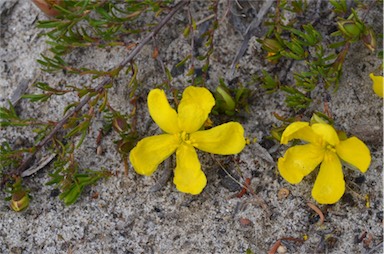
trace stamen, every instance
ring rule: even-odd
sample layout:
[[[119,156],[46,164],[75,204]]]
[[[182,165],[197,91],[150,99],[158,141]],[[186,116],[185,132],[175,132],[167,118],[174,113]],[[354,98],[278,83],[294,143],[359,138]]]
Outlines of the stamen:
[[[192,142],[193,141],[189,140],[190,136],[190,134],[185,132],[184,130],[180,135],[182,142],[184,142],[188,144],[191,144]]]
[[[336,153],[336,149],[332,146],[328,144],[326,147],[326,149]]]

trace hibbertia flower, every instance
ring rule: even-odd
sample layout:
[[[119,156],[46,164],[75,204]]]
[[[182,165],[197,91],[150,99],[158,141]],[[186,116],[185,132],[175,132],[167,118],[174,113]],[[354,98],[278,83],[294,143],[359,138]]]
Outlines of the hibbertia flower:
[[[341,198],[345,191],[345,183],[343,174],[341,160],[352,167],[357,169],[364,173],[369,167],[371,160],[370,152],[368,148],[362,141],[355,137],[351,137],[344,140],[340,140],[335,130],[331,125],[323,123],[316,123],[311,125],[307,122],[294,122],[287,127],[282,135],[281,144],[285,144],[294,139],[299,139],[309,143],[307,144],[294,146],[288,149],[283,157],[278,159],[278,168],[281,175],[285,180],[292,184],[298,184],[304,177],[310,173],[320,164],[320,169],[312,190],[312,196],[319,204],[331,204],[335,203]]]
[[[371,75],[369,75],[373,82],[373,83],[372,87],[374,91],[379,97],[383,98],[383,94],[384,80],[383,76],[376,76],[372,73],[369,74]]]
[[[152,89],[148,95],[148,107],[151,117],[162,130],[164,134],[147,137],[138,142],[136,146],[130,152],[130,161],[137,173],[144,175],[151,175],[157,168],[160,163],[176,152],[176,167],[174,171],[174,177],[173,181],[179,191],[191,194],[199,194],[204,188],[207,182],[206,177],[201,167],[195,148],[210,153],[223,155],[236,154],[242,151],[245,145],[244,130],[241,124],[234,122],[229,122],[207,130],[201,130],[212,108],[215,104],[215,100],[208,89],[200,87],[189,86],[184,91],[180,102],[177,111],[171,107],[167,99],[164,91],[159,89]]]

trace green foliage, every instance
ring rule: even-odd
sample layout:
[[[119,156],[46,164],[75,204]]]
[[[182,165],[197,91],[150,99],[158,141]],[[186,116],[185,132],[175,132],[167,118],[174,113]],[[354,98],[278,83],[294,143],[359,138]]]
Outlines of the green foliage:
[[[7,142],[3,142],[0,146],[0,175],[7,170],[11,168],[16,167],[20,164],[23,158],[23,153],[27,151],[23,150],[12,149],[12,147]]]
[[[34,86],[41,91],[36,94],[28,94],[21,97],[32,103],[44,103],[55,97],[74,93],[78,99],[64,106],[62,119],[43,122],[35,119],[22,119],[12,104],[0,108],[0,128],[9,128],[33,126],[35,134],[33,145],[27,148],[17,148],[15,144],[5,142],[0,145],[0,174],[3,181],[7,183],[12,194],[17,193],[11,200],[16,201],[13,205],[16,210],[25,209],[24,204],[29,202],[29,194],[23,186],[20,175],[31,163],[36,152],[43,148],[57,156],[49,175],[52,179],[47,183],[61,190],[59,197],[67,206],[76,202],[86,187],[112,175],[104,168],[97,170],[81,167],[75,159],[77,150],[90,135],[94,121],[102,121],[103,125],[96,138],[96,146],[100,145],[102,139],[114,131],[116,148],[122,159],[127,173],[129,152],[137,142],[138,136],[136,129],[136,111],[137,103],[136,90],[143,85],[138,78],[139,68],[135,62],[135,55],[130,56],[110,69],[94,69],[69,61],[69,54],[90,48],[106,49],[116,47],[138,52],[148,42],[155,39],[155,35],[168,21],[159,18],[171,13],[174,7],[187,5],[188,1],[180,1],[176,4],[171,0],[159,1],[155,0],[97,1],[86,0],[78,1],[63,0],[60,6],[54,6],[60,13],[52,19],[38,22],[38,27],[43,28],[51,50],[38,60],[43,71],[50,72],[62,71],[67,75],[87,75],[91,83],[102,80],[98,85],[85,83],[81,84],[60,83],[60,89],[53,84],[38,82]],[[376,47],[376,37],[372,29],[364,20],[361,13],[364,9],[361,3],[356,10],[348,8],[345,0],[330,0],[337,18],[334,24],[338,30],[332,34],[332,43],[324,40],[328,37],[315,22],[308,22],[306,15],[310,12],[309,1],[301,0],[281,0],[276,2],[275,12],[265,24],[268,29],[264,37],[258,40],[266,52],[266,61],[273,65],[299,63],[304,67],[291,74],[291,83],[279,80],[280,74],[275,67],[274,71],[261,70],[258,79],[267,93],[283,92],[286,94],[286,104],[297,112],[307,110],[312,102],[316,89],[337,89],[346,56],[352,43],[362,43],[372,52]],[[190,9],[187,9],[188,23],[181,33],[190,44],[191,51],[181,56],[176,68],[185,67],[185,74],[189,79],[189,85],[205,86],[207,80],[216,41],[215,33],[219,26],[218,7],[219,1],[209,1],[207,19],[195,20]],[[251,90],[238,83],[229,86],[222,78],[213,93],[216,101],[213,113],[236,117],[247,111],[250,98],[253,94]],[[109,102],[111,88],[117,79],[124,75],[132,109],[128,114],[123,114],[112,108]],[[283,126],[271,128],[272,138],[279,140],[286,125],[297,119],[293,117],[275,117],[283,122]],[[177,90],[171,87],[172,73],[163,65],[165,80],[161,85],[172,91],[177,102]],[[319,112],[313,117],[313,121],[332,121],[325,115]],[[132,41],[132,37],[143,38],[141,46]],[[153,35],[148,32],[157,30]],[[154,51],[153,58],[158,58]]]
[[[45,83],[39,82],[35,84],[35,88],[36,87],[46,92],[47,93],[39,94],[30,94],[22,95],[22,98],[28,99],[32,102],[38,102],[36,101],[44,102],[48,100],[52,95],[64,95],[65,93],[72,92],[67,90],[62,90],[56,89],[52,87],[49,84]]]
[[[93,1],[85,0],[83,1],[63,1],[65,2],[56,8],[61,12],[55,19],[40,21],[37,27],[51,29],[45,34],[51,39],[50,43],[52,46],[51,51],[57,55],[63,55],[75,48],[94,46],[100,47],[113,46],[126,46],[123,36],[128,34],[139,33],[144,28],[134,24],[134,21],[146,12],[161,12],[171,1],[128,1],[128,4],[120,4],[108,1]]]
[[[333,5],[334,9],[333,11],[338,14],[345,14],[347,11],[347,4],[346,0],[330,0],[329,2]]]
[[[94,171],[90,169],[85,169],[80,173],[80,168],[77,162],[74,159],[72,154],[68,157],[60,158],[54,163],[54,172],[50,175],[51,179],[46,185],[53,185],[61,190],[59,197],[66,205],[70,205],[76,202],[80,196],[84,188],[95,183],[100,179],[110,177],[112,174],[108,170],[104,169],[98,171]]]
[[[336,24],[339,30],[331,34],[337,41],[330,44],[323,39],[328,35],[322,33],[311,24],[301,24],[296,18],[286,19],[284,13],[291,12],[290,18],[296,15],[306,15],[307,7],[304,1],[280,1],[276,9],[275,15],[270,17],[270,20],[266,24],[269,28],[264,38],[259,40],[263,49],[268,52],[266,59],[273,64],[283,60],[296,61],[303,61],[305,70],[293,73],[293,84],[280,84],[276,75],[272,75],[263,69],[260,79],[263,87],[269,92],[276,92],[280,90],[286,93],[286,102],[287,106],[292,108],[296,111],[307,109],[311,104],[312,100],[312,92],[317,87],[323,87],[327,89],[331,87],[337,89],[341,75],[345,58],[350,48],[351,43],[361,42],[371,51],[375,50],[376,46],[376,41],[374,32],[359,16],[356,10],[347,8],[346,0],[334,0],[329,2],[334,7],[333,11],[338,15]],[[348,18],[343,17],[349,13]]]
[[[268,71],[262,70],[262,73],[263,75],[261,79],[262,83],[262,87],[268,92],[273,93],[271,92],[275,92],[280,88],[281,84],[277,76],[273,77],[267,72]]]
[[[248,248],[245,253],[248,254],[254,254],[254,252],[252,252],[252,250]]]
[[[215,92],[214,91],[214,96],[216,101],[215,105],[212,111],[215,114],[225,114],[229,116],[233,116],[237,113],[244,111],[247,111],[249,98],[251,95],[251,91],[244,87],[239,86],[239,88],[229,89],[227,85],[225,84],[223,79],[220,79],[220,83]]]
[[[141,33],[147,28],[135,23],[136,20],[146,13],[150,12],[157,15],[173,1],[153,1],[149,0],[143,1],[128,1],[120,4],[112,1],[96,1],[84,0],[82,1],[64,1],[61,5],[56,7],[60,13],[54,19],[39,21],[38,27],[45,29],[50,29],[44,34],[50,39],[48,42],[51,46],[53,57],[42,56],[43,59],[38,61],[43,66],[45,71],[50,71],[66,70],[72,73],[85,74],[106,75],[107,73],[100,70],[93,70],[85,68],[73,68],[65,60],[63,56],[78,48],[101,47],[99,48],[112,47],[127,47],[131,42],[125,39],[128,35]]]
[[[22,127],[34,125],[39,126],[46,126],[50,125],[39,121],[38,121],[34,119],[23,119],[19,117],[14,107],[10,101],[8,101],[8,108],[6,107],[0,107],[0,126],[1,128],[12,127]]]
[[[0,117],[1,121],[0,123],[0,127],[6,127],[11,125],[18,126],[25,126],[29,124],[19,118],[15,110],[15,109],[10,101],[8,101],[9,108],[8,109],[5,107],[0,107]]]
[[[99,78],[105,78],[98,86],[83,84],[73,85],[62,83],[64,89],[60,89],[51,84],[39,82],[34,85],[41,93],[23,95],[22,98],[34,103],[42,103],[46,102],[55,96],[60,96],[70,93],[76,94],[79,100],[65,105],[63,113],[63,120],[42,122],[32,119],[21,119],[13,106],[9,101],[9,107],[0,107],[0,124],[2,128],[10,128],[33,125],[36,134],[34,145],[28,148],[15,149],[13,144],[3,143],[0,148],[0,174],[4,182],[10,182],[14,175],[19,176],[25,170],[30,167],[36,153],[43,147],[48,151],[57,154],[53,172],[49,184],[55,186],[61,190],[60,199],[67,205],[73,204],[79,197],[85,187],[111,175],[110,171],[104,170],[81,169],[75,159],[76,150],[81,146],[86,137],[90,134],[89,130],[97,117],[101,116],[105,124],[96,140],[98,146],[103,137],[113,129],[118,133],[117,148],[123,159],[127,170],[127,160],[129,152],[137,141],[136,132],[128,122],[135,113],[133,110],[130,116],[123,116],[109,105],[109,90],[112,86],[114,79],[121,75],[128,75],[128,88],[132,98],[139,85],[137,78],[138,68],[133,59],[125,61],[106,71],[82,67],[75,67],[73,63],[68,62],[68,54],[76,50],[94,47],[101,48],[122,47],[131,48],[137,45],[127,38],[131,35],[136,35],[152,29],[156,24],[151,24],[174,2],[169,0],[161,1],[148,0],[142,1],[129,0],[124,2],[104,1],[73,1],[65,0],[55,7],[60,14],[49,20],[38,21],[38,26],[46,31],[44,35],[48,38],[51,52],[42,56],[38,61],[45,72],[63,71],[67,74],[84,75],[91,75],[92,80]],[[140,20],[144,15],[147,22],[144,26]],[[183,2],[180,6],[187,4]],[[127,66],[126,71],[122,71]]]
[[[205,85],[205,81],[207,80],[210,63],[210,58],[213,53],[214,49],[215,32],[219,26],[217,14],[218,16],[218,1],[211,1],[211,6],[210,4],[209,9],[212,13],[212,20],[206,21],[202,23],[199,28],[191,13],[189,13],[189,23],[184,30],[183,35],[191,41],[192,52],[176,65],[177,67],[184,66],[189,60],[189,65],[188,70],[186,75],[191,77],[190,85],[203,86]],[[194,52],[199,45],[195,44],[201,44],[202,52]]]

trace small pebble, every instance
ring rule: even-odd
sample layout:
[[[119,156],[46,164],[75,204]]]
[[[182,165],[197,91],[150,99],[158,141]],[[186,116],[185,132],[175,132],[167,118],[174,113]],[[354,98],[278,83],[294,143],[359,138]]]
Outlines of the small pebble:
[[[278,200],[286,199],[289,196],[290,192],[287,188],[281,188],[280,190],[279,188],[278,195]]]
[[[242,226],[247,226],[251,225],[252,222],[250,222],[252,221],[246,218],[240,218],[240,220],[239,221]]]
[[[281,254],[285,254],[287,252],[287,248],[283,245],[280,245],[277,250],[277,253]]]

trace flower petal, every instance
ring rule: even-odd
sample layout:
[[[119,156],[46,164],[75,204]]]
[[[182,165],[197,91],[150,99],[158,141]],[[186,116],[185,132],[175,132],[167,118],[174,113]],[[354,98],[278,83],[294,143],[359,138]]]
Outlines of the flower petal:
[[[352,137],[340,142],[336,147],[336,151],[338,156],[344,161],[364,173],[369,167],[371,161],[371,157],[370,152],[367,146],[359,139],[355,137]]]
[[[241,124],[234,122],[230,122],[218,126],[208,130],[200,131],[195,132],[190,134],[190,139],[193,146],[203,151],[215,154],[227,155],[230,154],[236,154],[242,151],[245,146],[244,130]]]
[[[312,130],[316,133],[315,134],[319,136],[329,144],[333,146],[337,145],[339,142],[339,138],[335,130],[331,125],[322,123],[316,123],[312,125],[311,126]]]
[[[177,136],[169,134],[164,134],[160,135],[147,137],[138,142],[136,146],[131,150],[129,158],[131,163],[135,170],[139,174],[146,175],[150,175],[157,169],[158,165],[171,155],[173,153],[174,153],[179,144],[179,139]]]
[[[302,145],[294,146],[288,149],[283,157],[278,159],[278,168],[281,175],[285,180],[292,184],[296,184],[300,182],[303,178],[315,169],[320,163],[323,159],[324,154],[324,150],[319,147],[312,144],[306,144]]]
[[[333,204],[337,202],[343,195],[345,191],[345,183],[343,174],[342,170],[342,166],[338,157],[334,152],[326,152],[324,159],[320,167],[319,173],[316,179],[314,186],[312,190],[312,196],[318,203],[323,204]]]
[[[156,123],[164,132],[173,134],[181,131],[178,125],[178,116],[176,112],[170,105],[167,99],[164,91],[159,89],[152,89],[148,95],[148,106],[149,112],[152,118]]]
[[[183,93],[182,98],[178,107],[178,115],[179,125],[182,130],[188,133],[192,133],[200,129],[208,117],[211,110],[215,103],[213,96],[207,88],[189,86],[185,89]]]
[[[206,177],[204,173],[201,169],[201,167],[195,148],[190,145],[183,144],[178,147],[176,154],[176,168],[174,171],[174,179],[173,181],[179,191],[195,195],[200,193],[206,185],[207,181]]]
[[[307,142],[312,143],[316,140],[316,136],[312,129],[310,127],[308,122],[293,122],[285,129],[282,135],[280,143],[282,144],[286,144],[290,141],[294,139],[298,139],[303,140]]]
[[[373,83],[372,87],[374,91],[379,97],[383,98],[383,96],[384,80],[383,76],[376,76],[372,73],[369,74],[371,75],[369,75],[373,82]]]

